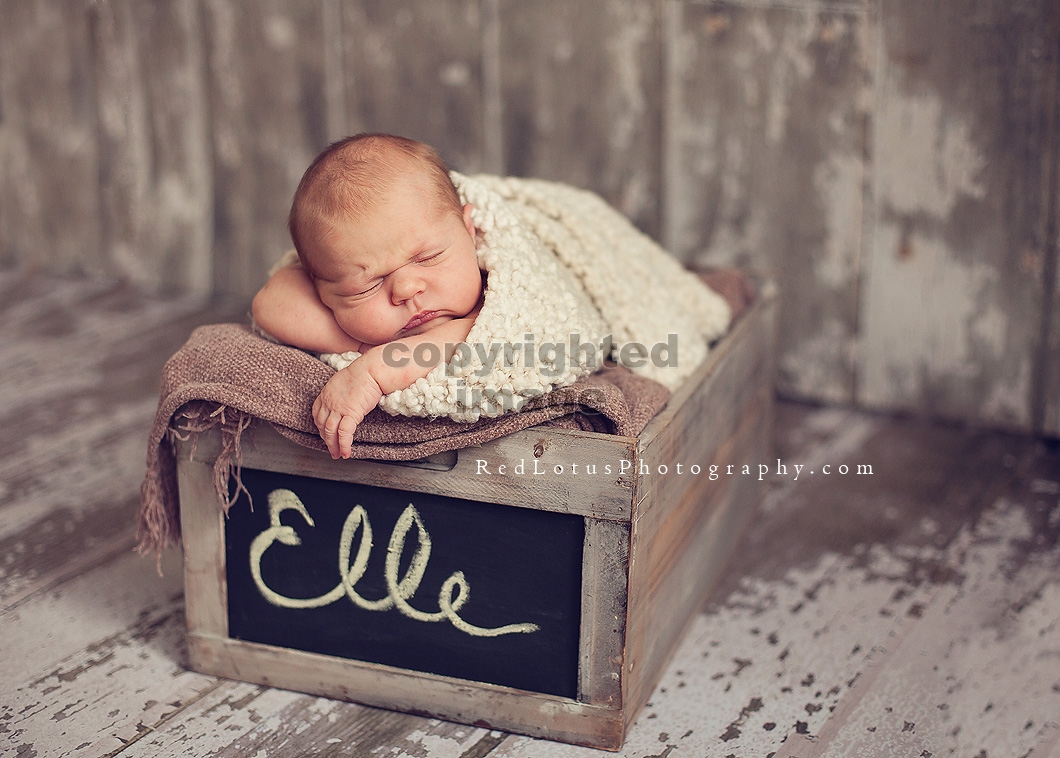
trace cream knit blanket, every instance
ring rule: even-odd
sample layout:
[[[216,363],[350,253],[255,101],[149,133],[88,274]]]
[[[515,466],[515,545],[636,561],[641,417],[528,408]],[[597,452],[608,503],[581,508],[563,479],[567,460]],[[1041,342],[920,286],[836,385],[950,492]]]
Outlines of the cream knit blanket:
[[[382,397],[379,406],[394,415],[450,418],[468,422],[520,409],[527,400],[571,383],[603,366],[603,359],[618,358],[633,371],[675,390],[707,356],[708,342],[722,335],[730,323],[730,308],[726,302],[596,194],[554,182],[480,175],[472,177],[451,173],[463,201],[474,205],[473,221],[480,234],[478,250],[479,267],[488,273],[484,303],[465,344],[447,365],[440,365],[408,388]],[[356,354],[320,356],[337,370],[349,364]]]

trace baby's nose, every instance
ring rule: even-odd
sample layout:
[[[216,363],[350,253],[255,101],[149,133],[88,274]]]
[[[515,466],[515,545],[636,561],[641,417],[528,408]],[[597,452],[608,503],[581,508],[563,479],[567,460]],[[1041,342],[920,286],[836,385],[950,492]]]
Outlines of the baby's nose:
[[[422,278],[414,271],[408,271],[403,269],[395,272],[392,289],[394,299],[398,301],[404,301],[421,293],[425,288],[425,284]]]

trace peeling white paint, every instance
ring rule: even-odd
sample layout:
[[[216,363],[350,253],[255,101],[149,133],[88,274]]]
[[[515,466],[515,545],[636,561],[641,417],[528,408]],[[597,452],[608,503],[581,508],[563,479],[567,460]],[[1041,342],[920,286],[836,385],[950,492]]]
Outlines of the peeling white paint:
[[[863,301],[860,400],[873,405],[903,405],[922,395],[924,381],[976,378],[987,364],[985,356],[973,354],[972,335],[986,336],[984,344],[997,348],[999,358],[1004,347],[1004,315],[984,310],[985,295],[998,276],[996,269],[987,263],[968,264],[955,259],[942,241],[916,232],[906,234],[894,223],[877,224],[871,271],[871,284]]]
[[[1050,735],[1060,704],[1056,668],[1043,663],[1060,649],[1060,584],[1056,579],[1060,551],[1043,552],[1014,584],[1002,570],[1032,530],[1021,507],[1000,500],[977,527],[965,528],[945,551],[923,546],[889,550],[875,544],[859,556],[826,555],[812,568],[791,571],[780,581],[749,580],[716,611],[699,617],[617,758],[650,756],[767,755],[875,756],[941,754],[1020,755]],[[589,758],[601,752],[515,736],[490,753],[497,758]],[[913,567],[926,561],[939,563],[965,579],[940,586],[910,583]],[[940,664],[937,670],[924,665],[925,660]]]
[[[861,191],[864,167],[860,156],[834,152],[815,168],[813,184],[817,197],[821,198],[827,231],[823,249],[814,262],[815,279],[819,284],[837,289],[844,288],[854,282],[857,276],[862,232],[862,195]],[[843,331],[848,328],[840,324]]]
[[[983,198],[987,190],[980,177],[987,159],[972,141],[970,125],[949,112],[944,114],[941,99],[938,95],[912,95],[886,90],[875,115],[875,153],[883,159],[875,163],[877,195],[880,203],[900,214],[924,213],[944,221],[962,197]]]
[[[770,71],[767,90],[766,119],[766,140],[775,145],[782,141],[786,133],[790,109],[789,100],[800,89],[795,83],[807,81],[814,74],[814,63],[807,52],[809,43],[815,38],[816,24],[816,14],[802,13],[790,26],[786,26],[778,46],[769,36],[769,31],[762,16],[756,16],[751,26],[751,35],[762,48],[762,53],[770,54],[776,46],[777,52]]]
[[[1031,376],[1037,326],[1019,322],[1023,310],[1006,301],[1016,271],[1009,271],[982,237],[991,234],[990,223],[1006,193],[1015,191],[987,175],[988,161],[1000,159],[984,152],[978,130],[998,128],[983,114],[966,114],[923,82],[911,83],[900,76],[906,63],[889,61],[881,48],[873,120],[873,209],[869,215],[876,228],[866,240],[866,278],[860,305],[861,350],[856,401],[883,408],[915,408],[945,415],[1026,428],[1030,423]],[[967,223],[976,223],[983,233],[970,243],[972,250],[957,250],[952,240],[968,235]],[[976,211],[986,215],[979,221],[969,220]]]
[[[781,353],[778,361],[783,375],[787,377],[787,385],[797,387],[807,395],[833,402],[845,402],[850,391],[836,375],[837,355],[845,357],[849,361],[855,349],[855,343],[847,324],[837,318],[827,317],[820,323],[816,332],[803,338],[798,352],[789,351]]]
[[[647,106],[641,77],[640,54],[648,34],[651,17],[644,11],[635,17],[623,19],[616,32],[609,37],[605,45],[611,69],[615,72],[615,89],[609,94],[618,101],[607,111],[615,115],[609,130],[609,144],[613,149],[624,152],[629,150],[638,131]]]
[[[1001,501],[975,529],[963,532],[966,554],[950,550],[951,565],[966,576],[961,583],[943,586],[909,629],[876,657],[883,658],[878,675],[849,711],[837,718],[823,755],[832,758],[854,755],[1028,755],[1036,745],[1052,738],[1060,708],[1056,659],[1058,651],[1060,587],[1055,580],[1058,554],[1038,554],[1017,577],[1009,577],[1003,568],[1018,541],[1034,534],[1022,510]],[[960,635],[938,634],[940,628],[963,631]],[[929,669],[923,665],[926,659],[936,664]]]
[[[642,78],[642,52],[649,38],[654,16],[649,7],[639,4],[631,6],[620,6],[615,10],[622,15],[614,25],[618,30],[607,39],[606,47],[610,68],[614,73],[615,86],[608,89],[609,104],[607,111],[613,115],[607,136],[610,149],[620,155],[642,150],[637,141],[642,132],[647,104],[645,83]],[[645,172],[638,172],[624,180],[619,201],[619,209],[626,215],[635,218],[656,201],[649,194],[649,182]]]
[[[395,746],[395,754],[403,758],[460,758],[469,748],[477,743],[487,732],[483,729],[466,728],[455,732],[450,735],[433,734],[429,731],[417,729],[410,732],[405,736],[404,741],[409,744]]]

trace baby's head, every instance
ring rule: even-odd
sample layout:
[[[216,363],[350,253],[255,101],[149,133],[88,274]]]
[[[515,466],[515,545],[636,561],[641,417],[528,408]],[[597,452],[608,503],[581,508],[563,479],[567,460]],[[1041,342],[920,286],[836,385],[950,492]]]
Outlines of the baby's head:
[[[313,162],[298,185],[289,219],[289,229],[301,262],[313,280],[321,300],[331,309],[342,329],[366,345],[378,345],[403,336],[421,333],[447,320],[466,316],[476,305],[483,289],[475,249],[475,234],[470,205],[462,205],[445,166],[435,152],[423,143],[388,135],[369,134],[351,137],[331,145]]]

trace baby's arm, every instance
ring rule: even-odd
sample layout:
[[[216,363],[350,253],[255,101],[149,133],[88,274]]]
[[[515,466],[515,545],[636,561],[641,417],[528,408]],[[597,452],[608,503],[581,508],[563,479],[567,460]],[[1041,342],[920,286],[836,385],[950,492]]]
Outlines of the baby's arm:
[[[340,328],[331,311],[322,303],[306,270],[300,264],[296,263],[281,268],[275,272],[253,299],[252,312],[256,324],[279,341],[305,350],[322,353],[340,353],[362,350],[362,344],[348,335]]]
[[[371,348],[353,363],[333,376],[318,396],[313,406],[313,417],[319,432],[333,458],[349,458],[354,431],[369,411],[376,406],[383,395],[411,386],[416,380],[427,376],[437,363],[430,365],[420,365],[427,362],[413,360],[412,356],[419,345],[433,344],[438,350],[421,350],[420,355],[431,353],[441,360],[448,361],[455,345],[465,341],[478,313],[477,309],[467,316],[446,322],[422,334],[403,338],[387,344]],[[395,346],[404,346],[405,350],[395,350]]]

